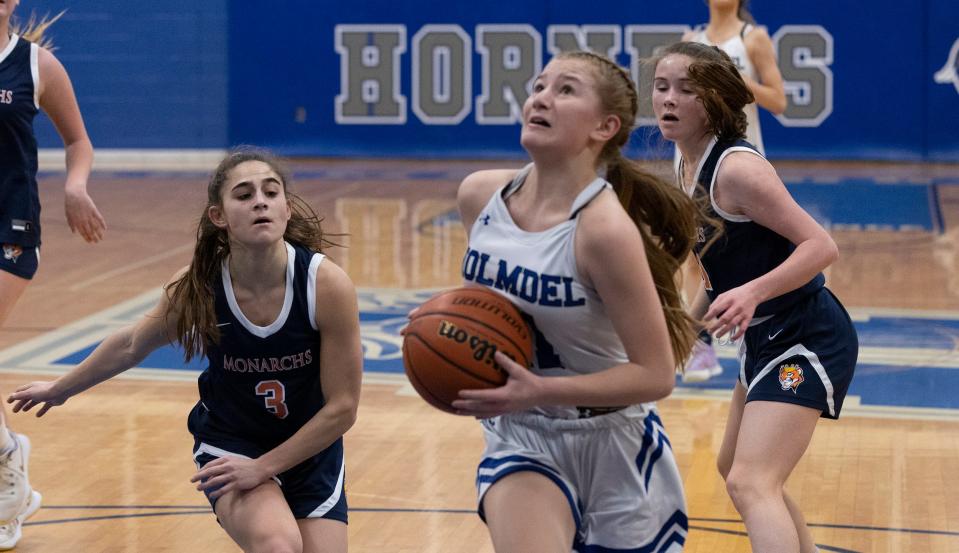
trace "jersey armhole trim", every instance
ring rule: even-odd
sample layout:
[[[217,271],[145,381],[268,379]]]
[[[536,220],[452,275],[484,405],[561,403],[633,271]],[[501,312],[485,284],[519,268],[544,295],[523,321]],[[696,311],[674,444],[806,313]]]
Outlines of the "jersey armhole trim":
[[[737,215],[731,214],[721,209],[717,203],[714,195],[717,181],[721,166],[722,161],[731,153],[742,151],[751,153],[761,158],[766,159],[758,152],[749,148],[740,146],[729,148],[722,153],[717,161],[709,189],[710,203],[714,211],[725,220],[739,223],[752,222],[749,217],[742,215]]]
[[[316,283],[318,268],[326,256],[316,252],[311,259],[308,272],[307,287],[307,296],[308,312],[311,326],[314,330],[318,330],[316,319]]]
[[[34,43],[30,43],[30,60],[31,74],[33,82],[34,98],[34,102],[36,109],[40,110],[39,95],[39,86],[40,82],[39,69],[39,46]]]

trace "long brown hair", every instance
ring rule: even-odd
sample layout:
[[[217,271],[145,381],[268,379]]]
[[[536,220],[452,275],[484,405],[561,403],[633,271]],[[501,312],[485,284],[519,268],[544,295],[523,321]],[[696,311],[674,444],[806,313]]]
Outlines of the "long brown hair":
[[[52,39],[45,35],[46,30],[55,22],[61,18],[66,10],[64,10],[51,17],[48,15],[38,18],[33,11],[25,23],[21,24],[17,21],[12,22],[10,29],[12,33],[51,51],[55,49],[53,45]]]
[[[323,252],[324,248],[335,244],[326,239],[321,226],[321,220],[307,203],[288,190],[290,179],[279,160],[273,155],[265,150],[249,147],[241,147],[230,152],[219,164],[211,176],[208,186],[208,200],[200,219],[197,230],[197,240],[192,260],[187,271],[178,279],[168,285],[165,290],[170,300],[170,310],[167,315],[176,314],[176,339],[181,343],[187,360],[205,353],[207,344],[218,343],[220,335],[217,325],[214,301],[216,281],[221,277],[221,264],[231,252],[228,232],[212,223],[207,213],[211,206],[222,206],[222,188],[231,171],[240,164],[249,161],[259,161],[267,164],[280,177],[292,214],[284,234],[284,240],[303,246],[317,252]]]
[[[676,42],[659,51],[649,62],[655,72],[656,66],[662,59],[671,54],[684,55],[691,59],[687,72],[691,87],[703,104],[707,115],[707,130],[721,140],[731,140],[745,137],[748,123],[743,107],[755,101],[755,97],[744,81],[737,67],[728,55],[719,48],[694,42]]]
[[[585,61],[596,71],[597,92],[601,100],[604,112],[615,115],[621,120],[621,127],[618,133],[604,145],[598,161],[606,167],[606,180],[612,184],[621,203],[641,233],[648,261],[667,323],[674,359],[679,367],[688,355],[696,338],[691,319],[684,309],[680,290],[675,278],[680,266],[693,247],[696,233],[697,211],[694,204],[681,190],[662,179],[644,170],[638,163],[623,156],[622,151],[633,131],[638,109],[638,97],[635,84],[625,69],[606,57],[589,51],[577,51],[558,54],[557,58]]]

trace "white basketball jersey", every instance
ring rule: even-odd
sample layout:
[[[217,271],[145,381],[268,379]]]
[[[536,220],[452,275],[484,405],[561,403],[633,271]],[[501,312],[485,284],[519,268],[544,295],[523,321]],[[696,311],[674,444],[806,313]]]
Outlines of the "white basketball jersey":
[[[755,28],[752,24],[745,23],[740,33],[736,34],[721,44],[713,44],[706,35],[705,26],[698,27],[691,41],[718,47],[728,55],[737,66],[741,74],[759,82],[759,77],[755,67],[749,58],[744,40],[745,36]],[[748,122],[746,140],[755,146],[761,154],[765,155],[762,139],[757,103],[750,103],[743,108]]]
[[[533,166],[528,164],[509,184],[495,193],[472,226],[462,271],[465,281],[488,287],[510,300],[527,315],[535,337],[534,372],[546,376],[594,373],[627,361],[625,349],[606,312],[605,307],[595,290],[583,284],[577,271],[574,244],[579,210],[611,184],[600,178],[595,179],[579,194],[573,203],[567,220],[547,230],[536,232],[525,231],[515,224],[506,206],[505,198],[520,188]],[[576,418],[579,412],[573,407],[549,407],[536,410],[553,417]]]

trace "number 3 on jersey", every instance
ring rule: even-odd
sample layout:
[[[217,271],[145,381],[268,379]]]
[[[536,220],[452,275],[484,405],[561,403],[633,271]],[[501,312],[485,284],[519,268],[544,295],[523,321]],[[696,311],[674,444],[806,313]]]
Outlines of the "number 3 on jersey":
[[[287,406],[285,403],[285,387],[283,383],[277,380],[260,381],[255,387],[255,391],[258,396],[263,396],[266,409],[281,419],[286,418],[289,414]]]

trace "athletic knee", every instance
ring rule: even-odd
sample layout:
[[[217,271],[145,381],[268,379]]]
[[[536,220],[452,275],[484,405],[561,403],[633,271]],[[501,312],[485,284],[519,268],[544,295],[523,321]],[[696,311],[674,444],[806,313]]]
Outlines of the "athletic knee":
[[[742,510],[743,507],[767,497],[782,493],[782,484],[772,481],[756,471],[734,466],[728,469],[725,477],[726,489],[737,509]]]
[[[253,539],[248,550],[251,553],[303,553],[303,543],[301,538],[298,534],[294,535],[289,535],[274,534],[258,536]]]

